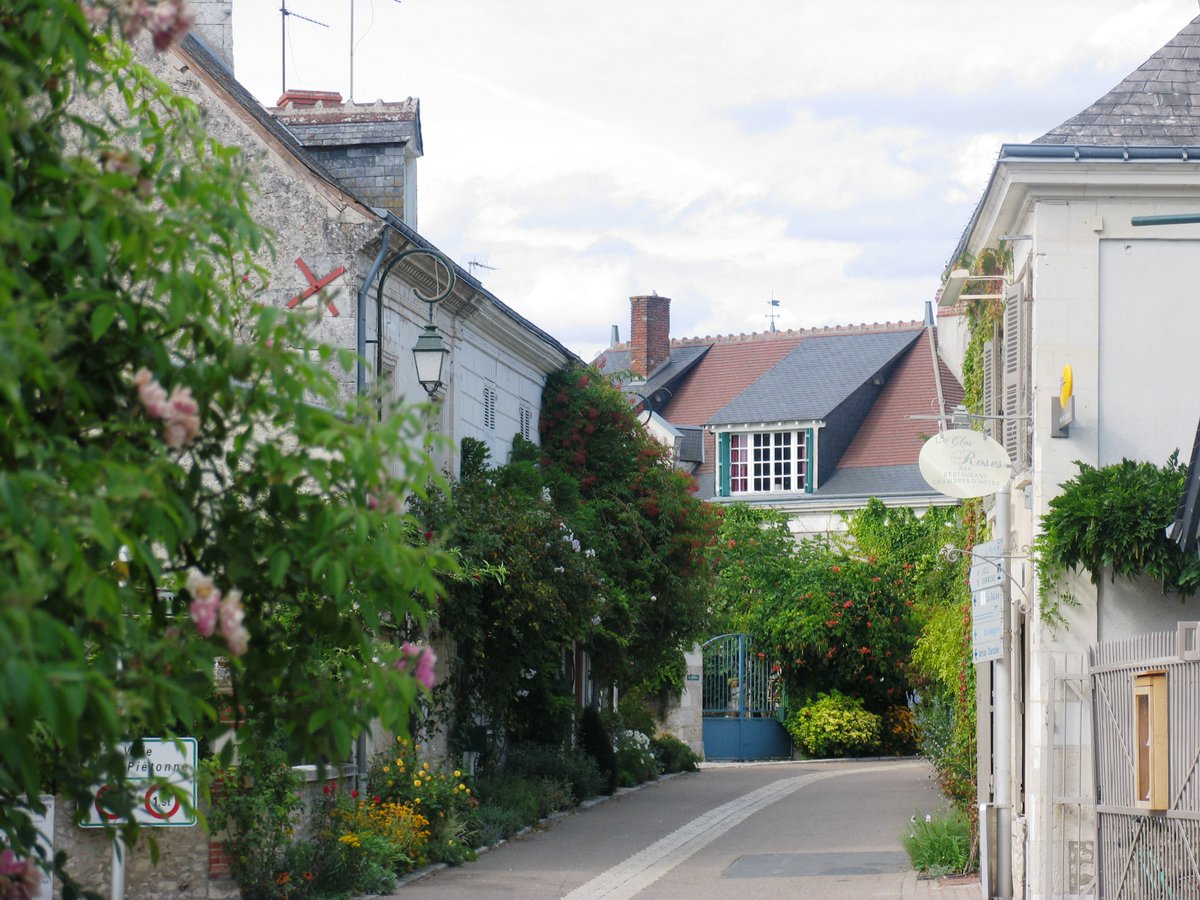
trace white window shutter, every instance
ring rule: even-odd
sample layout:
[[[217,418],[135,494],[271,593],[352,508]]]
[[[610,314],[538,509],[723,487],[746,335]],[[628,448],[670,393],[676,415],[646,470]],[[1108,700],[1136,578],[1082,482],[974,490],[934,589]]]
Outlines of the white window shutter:
[[[1031,349],[1030,330],[1030,313],[1023,283],[1007,287],[1004,317],[1002,390],[1004,447],[1017,471],[1027,468],[1030,463],[1030,447],[1029,406]]]
[[[999,384],[996,345],[996,341],[986,341],[983,346],[982,397],[982,416],[991,417],[999,415],[1000,406],[999,399]],[[997,419],[985,418],[983,422],[984,433],[993,438],[997,438],[999,432]]]

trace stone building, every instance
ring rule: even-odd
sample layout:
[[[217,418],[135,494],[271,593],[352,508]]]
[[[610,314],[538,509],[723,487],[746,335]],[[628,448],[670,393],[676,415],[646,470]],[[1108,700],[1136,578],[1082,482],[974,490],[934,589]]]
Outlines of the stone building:
[[[419,103],[415,100],[367,105],[343,104],[336,93],[291,91],[271,111],[264,108],[233,75],[232,0],[193,0],[194,32],[160,56],[141,46],[138,59],[160,78],[204,109],[208,133],[220,143],[240,149],[255,173],[252,200],[255,219],[273,234],[273,252],[258,260],[269,273],[261,284],[253,284],[253,300],[309,316],[314,337],[325,344],[357,351],[365,363],[337,374],[346,395],[378,389],[390,400],[412,404],[435,400],[428,413],[429,427],[451,439],[440,450],[439,467],[454,475],[459,464],[454,446],[466,436],[484,441],[497,461],[506,460],[516,434],[536,442],[542,388],[547,374],[577,358],[561,343],[514,311],[416,231],[416,163],[422,152]],[[126,896],[130,898],[237,896],[218,840],[193,827],[154,829],[161,859],[154,867],[145,840],[126,854]],[[105,893],[111,875],[112,848],[103,831],[87,831],[74,825],[74,805],[60,800],[53,822],[55,849],[69,852],[72,870],[86,887]],[[428,324],[436,326],[448,350],[440,383],[430,395],[419,381],[411,351]],[[368,736],[343,774],[356,778],[374,749]],[[307,768],[308,791],[319,790],[315,767]],[[446,293],[445,298],[431,306],[424,299]]]

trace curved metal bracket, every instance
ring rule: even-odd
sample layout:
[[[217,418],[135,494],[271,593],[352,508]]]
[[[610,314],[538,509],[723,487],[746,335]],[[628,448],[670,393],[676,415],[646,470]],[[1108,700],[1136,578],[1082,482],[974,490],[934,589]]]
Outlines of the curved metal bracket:
[[[414,248],[396,253],[385,265],[379,277],[377,289],[377,306],[382,317],[383,290],[384,285],[393,268],[405,258],[416,255],[423,255],[430,256],[446,270],[448,275],[448,285],[443,292],[433,297],[427,297],[421,294],[419,290],[413,289],[418,300],[429,304],[429,322],[433,320],[433,305],[447,298],[454,287],[456,279],[453,266],[449,259],[439,252],[424,248]]]

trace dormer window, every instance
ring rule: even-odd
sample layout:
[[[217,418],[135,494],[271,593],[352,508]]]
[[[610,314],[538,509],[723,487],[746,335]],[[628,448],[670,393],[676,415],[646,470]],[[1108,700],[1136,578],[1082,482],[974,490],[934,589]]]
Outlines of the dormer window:
[[[810,468],[812,428],[797,428],[785,430],[724,432],[718,434],[719,496],[738,496],[775,493],[799,493],[812,491],[812,481]]]

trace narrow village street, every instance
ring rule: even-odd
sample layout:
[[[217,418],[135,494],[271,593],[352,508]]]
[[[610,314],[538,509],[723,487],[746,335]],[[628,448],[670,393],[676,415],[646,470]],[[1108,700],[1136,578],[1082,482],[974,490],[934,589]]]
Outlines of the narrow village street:
[[[546,898],[685,898],[693,900],[747,896],[833,898],[893,897],[962,900],[979,896],[979,882],[960,878],[952,885],[917,880],[899,840],[911,816],[943,808],[928,764],[913,760],[866,760],[853,762],[718,764],[614,796],[502,845],[460,868],[442,869],[407,882],[394,896],[402,900],[495,897]]]

